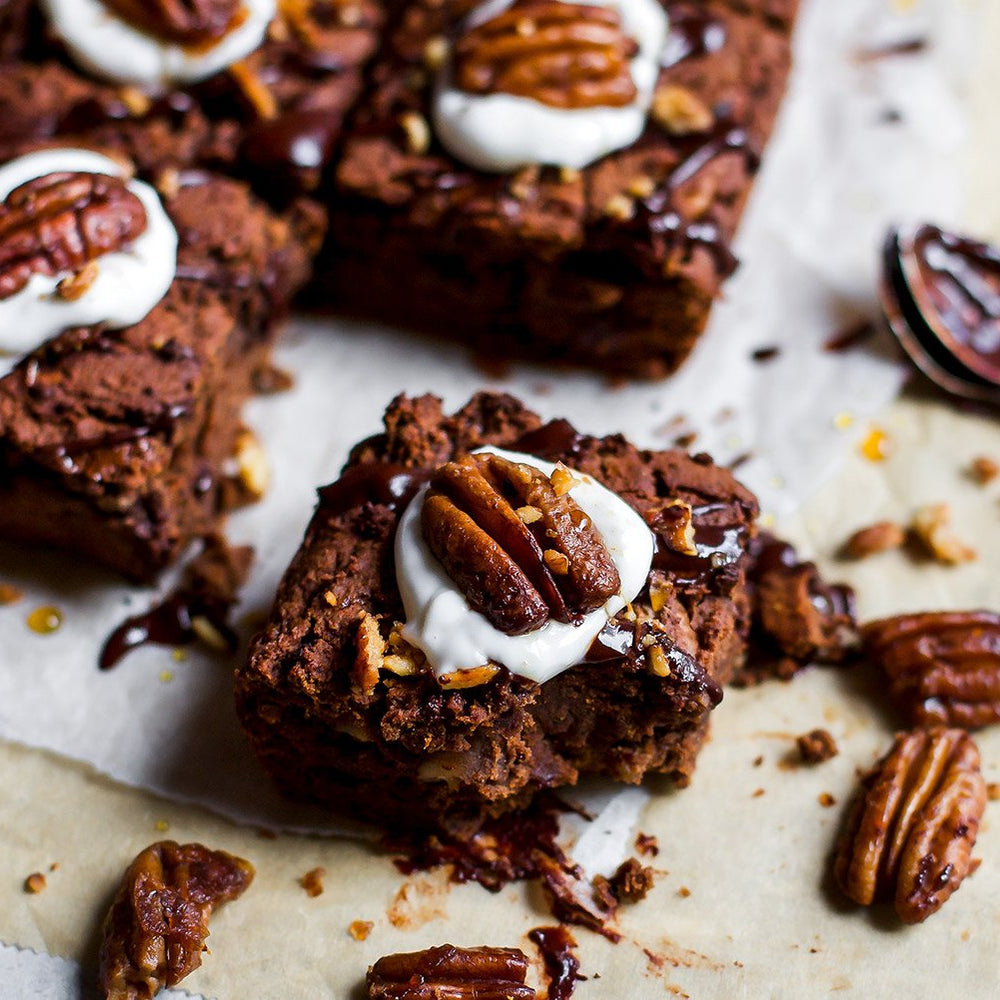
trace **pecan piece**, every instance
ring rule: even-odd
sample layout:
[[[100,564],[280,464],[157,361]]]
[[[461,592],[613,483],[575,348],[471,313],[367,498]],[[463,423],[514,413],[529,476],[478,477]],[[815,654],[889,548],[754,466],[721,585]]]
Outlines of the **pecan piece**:
[[[981,774],[978,747],[964,730],[938,728],[897,734],[893,748],[863,780],[863,790],[851,812],[839,844],[835,864],[835,875],[846,896],[865,906],[879,899],[893,899],[897,914],[905,923],[920,923],[937,910],[975,867],[970,857],[987,799],[986,783]]]
[[[22,290],[34,274],[54,276],[63,272],[79,273],[91,262],[104,254],[120,250],[146,230],[146,212],[140,199],[128,189],[123,179],[100,174],[72,172],[58,172],[28,181],[11,191],[0,206],[0,299],[5,299]]]
[[[104,4],[120,18],[139,30],[165,42],[188,46],[199,46],[216,41],[232,30],[245,14],[240,0],[103,0]]]
[[[871,622],[862,629],[863,647],[867,658],[885,672],[889,681],[889,691],[914,725],[945,725],[976,728],[1000,721],[1000,615],[986,611],[958,611],[902,615]]]
[[[542,626],[550,617],[563,622],[578,621],[582,615],[599,608],[622,587],[618,571],[598,531],[566,490],[561,494],[550,478],[537,468],[486,452],[448,463],[434,474],[422,511],[422,529],[426,541],[473,609],[484,615],[496,627],[509,634],[522,634]]]
[[[465,950],[447,944],[419,952],[395,954],[381,958],[367,971],[368,1000],[534,1000],[537,992],[525,983],[528,959],[520,949],[483,947]]]
[[[181,845],[169,840],[153,844],[138,855],[126,871],[104,925],[99,968],[100,984],[109,1000],[142,1000],[153,997],[161,988],[172,987],[200,965],[210,915],[215,907],[241,896],[255,875],[251,863],[220,851],[214,851],[196,843]]]
[[[637,95],[628,61],[639,51],[636,41],[623,33],[619,12],[606,7],[549,0],[517,0],[508,9],[471,30],[455,44],[454,73],[457,85],[466,92],[482,94],[504,92],[532,99],[557,108],[577,108],[628,105]]]

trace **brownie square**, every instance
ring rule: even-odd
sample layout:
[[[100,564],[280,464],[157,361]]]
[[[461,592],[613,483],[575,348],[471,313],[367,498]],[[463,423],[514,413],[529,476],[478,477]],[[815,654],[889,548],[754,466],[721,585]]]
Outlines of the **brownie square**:
[[[384,13],[378,0],[315,0],[279,4],[260,44],[241,59],[201,80],[168,82],[166,86],[139,85],[81,65],[39,0],[0,0],[0,162],[50,139],[59,145],[85,145],[119,151],[150,177],[169,167],[206,167],[252,180],[260,196],[281,205],[300,194],[315,193],[333,154],[344,116],[361,90],[363,68],[375,48]]]
[[[743,654],[749,611],[746,589],[747,547],[755,531],[756,499],[705,455],[639,450],[618,435],[598,439],[577,434],[565,420],[546,424],[511,396],[483,393],[449,416],[435,397],[397,398],[386,411],[384,432],[356,446],[339,480],[323,489],[305,539],[281,582],[271,616],[236,678],[238,712],[260,761],[284,792],[350,815],[394,826],[456,829],[525,803],[540,789],[571,785],[584,775],[595,774],[637,784],[647,773],[662,773],[681,786],[688,783],[712,710]],[[484,683],[443,687],[423,656],[403,635],[406,623],[394,548],[398,523],[419,484],[444,463],[487,444],[559,462],[611,489],[650,526],[656,540],[652,567],[633,602],[611,618],[583,660],[540,684],[501,667]],[[678,551],[672,515],[688,509],[695,545]],[[658,643],[668,662],[648,649]]]
[[[166,293],[142,320],[118,330],[103,322],[65,329],[26,354],[0,381],[0,535],[21,541],[47,543],[80,553],[139,581],[148,580],[196,539],[216,527],[231,494],[227,471],[243,428],[239,411],[252,391],[256,373],[266,367],[275,331],[291,297],[309,276],[308,246],[315,246],[319,235],[311,219],[294,212],[278,218],[240,182],[196,170],[179,173],[162,203],[178,235],[176,274]],[[0,238],[0,259],[9,259],[4,241]]]
[[[445,148],[434,123],[434,100],[445,52],[468,30],[462,25],[474,7],[468,0],[413,0],[390,31],[370,71],[372,85],[347,126],[343,153],[338,166],[323,291],[335,308],[456,338],[484,355],[573,364],[631,376],[660,377],[674,370],[694,347],[723,281],[738,265],[729,247],[782,98],[790,61],[790,33],[796,4],[790,0],[661,0],[669,21],[649,116],[638,140],[577,170],[529,163],[517,170],[487,172],[469,166]]]

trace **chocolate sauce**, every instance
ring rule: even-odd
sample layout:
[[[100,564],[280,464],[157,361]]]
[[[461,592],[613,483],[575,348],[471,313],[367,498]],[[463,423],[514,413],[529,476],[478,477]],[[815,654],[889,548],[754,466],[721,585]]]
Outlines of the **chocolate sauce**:
[[[662,525],[662,534],[655,523],[651,526],[656,537],[656,545],[653,560],[653,568],[671,573],[677,583],[690,585],[704,581],[714,573],[736,563],[744,555],[747,538],[747,527],[741,524],[703,525],[698,523],[700,519],[714,513],[731,510],[727,504],[717,503],[692,508],[691,516],[694,527],[694,542],[696,554],[678,552],[667,544],[663,536],[670,536],[669,525]],[[680,516],[683,512],[682,507],[668,507],[659,512],[658,517],[665,518]]]
[[[351,467],[335,482],[319,490],[320,503],[324,510],[333,515],[339,515],[369,503],[386,506],[396,512],[405,507],[429,476],[429,472],[397,464],[372,462]]]
[[[538,948],[544,963],[548,981],[547,1000],[569,1000],[573,993],[576,981],[584,981],[587,977],[579,975],[580,964],[575,954],[576,942],[566,927],[560,925],[555,927],[539,927],[530,931],[527,936]]]
[[[648,625],[638,624],[625,620],[613,619],[607,623],[592,643],[585,658],[589,663],[603,663],[624,660],[633,665],[645,659],[651,647],[655,645],[664,653],[670,668],[670,677],[681,683],[690,685],[707,695],[713,706],[718,705],[723,697],[722,689],[700,664],[692,657],[678,648],[668,635],[651,629]]]
[[[669,30],[660,61],[660,66],[670,68],[687,59],[700,58],[719,51],[726,42],[727,34],[724,24],[716,18],[687,4],[668,4]]]
[[[314,173],[317,177],[329,161],[340,124],[340,116],[327,110],[318,109],[287,112],[273,120],[260,123],[247,134],[242,149],[250,166],[263,169],[284,169]]]

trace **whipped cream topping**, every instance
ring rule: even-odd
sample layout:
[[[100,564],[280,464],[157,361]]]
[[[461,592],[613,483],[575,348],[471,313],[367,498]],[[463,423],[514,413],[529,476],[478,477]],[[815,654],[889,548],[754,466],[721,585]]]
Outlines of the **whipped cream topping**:
[[[277,11],[277,0],[243,0],[245,17],[212,46],[190,48],[158,39],[137,29],[116,15],[100,0],[40,0],[54,30],[80,65],[91,72],[116,82],[156,87],[176,83],[192,83],[214,75],[255,51],[263,41],[267,28]]]
[[[146,230],[125,249],[96,258],[97,276],[87,290],[74,301],[56,295],[56,287],[70,272],[49,276],[35,273],[20,291],[0,301],[0,376],[7,374],[22,357],[65,329],[102,323],[117,329],[139,322],[161,300],[174,279],[176,268],[177,233],[153,187],[134,179],[126,186],[142,202],[147,218]],[[29,154],[0,167],[0,201],[25,182],[57,172],[91,173],[117,177],[125,176],[122,166],[105,156],[79,149],[53,149]]]
[[[425,542],[421,528],[421,511],[427,490],[426,485],[405,509],[398,526],[395,544],[396,576],[406,615],[402,636],[425,654],[437,677],[495,662],[514,673],[542,684],[584,658],[592,642],[607,622],[644,588],[654,552],[653,536],[644,521],[625,501],[587,475],[569,469],[581,482],[572,488],[571,496],[598,529],[622,579],[620,592],[576,625],[550,620],[536,630],[522,635],[509,635],[497,629],[470,606]],[[482,452],[491,452],[515,462],[529,464],[550,476],[556,466],[530,455],[485,447]]]
[[[472,167],[489,172],[510,172],[527,165],[540,164],[581,168],[614,151],[631,145],[644,130],[658,74],[660,56],[667,38],[668,18],[657,0],[618,0],[623,32],[636,40],[640,49],[629,65],[637,93],[632,103],[621,107],[556,108],[525,97],[504,93],[470,94],[453,86],[449,61],[440,70],[432,104],[432,119],[438,138],[449,152]],[[467,30],[492,18],[511,5],[512,0],[491,0],[470,14]],[[610,6],[600,0],[577,0],[601,6]]]

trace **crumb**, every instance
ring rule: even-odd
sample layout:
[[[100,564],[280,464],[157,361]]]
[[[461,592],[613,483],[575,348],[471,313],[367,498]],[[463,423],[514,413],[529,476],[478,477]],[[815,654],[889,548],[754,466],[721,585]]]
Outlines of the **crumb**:
[[[647,856],[656,856],[659,852],[658,839],[653,835],[649,835],[639,832],[636,837],[635,844],[636,850],[641,854]]]
[[[770,361],[777,357],[781,353],[781,349],[776,346],[769,346],[757,349],[752,352],[751,357],[754,362],[761,363],[765,363]]]
[[[801,759],[807,763],[814,764],[824,762],[836,756],[839,751],[834,737],[825,729],[818,728],[798,737],[796,742]]]
[[[911,527],[913,534],[923,545],[931,556],[939,562],[950,565],[954,565],[977,559],[977,552],[962,541],[951,527],[951,509],[946,502],[922,506],[915,512]]]
[[[0,583],[0,606],[12,605],[20,601],[24,595],[22,590],[12,584],[6,583]]]
[[[324,890],[323,880],[326,874],[326,869],[322,867],[316,867],[307,872],[299,879],[299,883],[306,892],[309,897],[314,898],[322,894]]]
[[[256,832],[259,838],[267,840],[276,840],[278,835],[275,831],[267,828],[258,828]]]
[[[759,787],[753,792],[752,797],[755,798],[763,796],[765,793],[765,788]]]
[[[676,436],[673,440],[673,446],[687,450],[697,441],[698,436],[697,432],[691,431]]]
[[[906,540],[906,533],[903,527],[891,521],[881,521],[854,532],[845,542],[842,549],[843,555],[851,559],[862,559],[887,550],[900,548]]]
[[[374,926],[374,921],[355,920],[349,925],[348,932],[353,939],[357,941],[363,941],[367,939]]]
[[[1000,800],[1000,783],[992,782],[987,785],[987,796],[990,801],[995,801]]]
[[[685,886],[681,886],[677,891],[677,895],[682,898],[688,898],[691,894],[691,890]]]
[[[35,872],[26,877],[24,884],[24,892],[31,894],[37,894],[42,892],[47,886],[47,881],[45,875],[39,872]]]
[[[49,872],[53,872],[57,871],[60,867],[59,862],[53,862],[49,867]]]
[[[863,457],[869,461],[875,463],[884,461],[888,456],[891,450],[891,441],[888,434],[880,428],[872,427],[859,445],[859,449]]]
[[[274,366],[267,366],[254,372],[252,378],[253,390],[259,394],[266,395],[279,393],[290,389],[295,385],[294,377],[290,372]]]
[[[818,797],[818,802],[822,807],[827,808],[834,806],[836,803],[836,798],[831,794],[827,792],[823,792]]]
[[[754,758],[752,762],[752,766],[756,768],[762,766],[764,759],[762,753]]]
[[[645,897],[653,886],[654,882],[654,874],[652,868],[644,866],[634,858],[629,858],[620,865],[609,881],[609,886],[615,898],[619,901],[637,902]]]
[[[992,458],[985,456],[978,456],[972,460],[968,472],[969,477],[982,486],[994,481],[1000,473],[1000,465]]]

